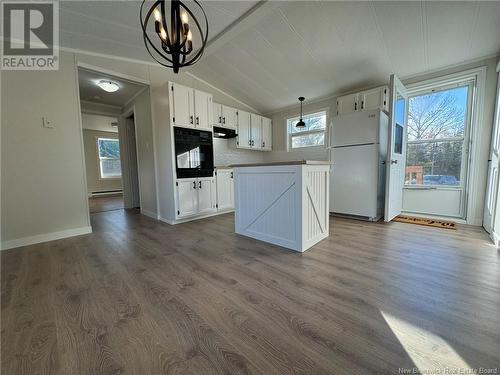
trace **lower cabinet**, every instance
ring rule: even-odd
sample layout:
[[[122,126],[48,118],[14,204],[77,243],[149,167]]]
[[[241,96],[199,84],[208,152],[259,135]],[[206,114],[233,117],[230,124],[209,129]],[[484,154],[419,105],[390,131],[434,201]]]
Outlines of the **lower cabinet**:
[[[215,181],[213,177],[207,177],[203,178],[179,179],[176,182],[176,191],[177,217],[180,218],[194,215],[210,213],[216,211],[216,196]]]
[[[230,210],[234,209],[234,188],[233,169],[217,169],[216,174],[217,201],[217,207],[218,211]]]

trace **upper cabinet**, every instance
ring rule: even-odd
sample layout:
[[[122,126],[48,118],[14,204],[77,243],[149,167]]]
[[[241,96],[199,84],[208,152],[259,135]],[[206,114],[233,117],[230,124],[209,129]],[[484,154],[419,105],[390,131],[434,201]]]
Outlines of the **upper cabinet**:
[[[209,130],[212,128],[213,108],[212,99],[212,95],[207,93],[174,83],[170,82],[169,86],[171,102],[170,103],[172,109],[171,114],[171,120],[173,125],[177,126],[199,128]]]
[[[342,115],[354,112],[374,109],[379,108],[386,111],[388,110],[387,96],[388,90],[387,86],[380,87],[360,92],[342,96],[337,98],[337,115]]]
[[[237,128],[238,120],[238,110],[234,108],[220,104],[214,102],[213,107],[213,125],[222,127],[233,128],[233,129]]]
[[[237,147],[255,150],[259,150],[270,151],[272,148],[272,132],[271,119],[266,118],[259,115],[240,110],[238,118],[238,138]]]

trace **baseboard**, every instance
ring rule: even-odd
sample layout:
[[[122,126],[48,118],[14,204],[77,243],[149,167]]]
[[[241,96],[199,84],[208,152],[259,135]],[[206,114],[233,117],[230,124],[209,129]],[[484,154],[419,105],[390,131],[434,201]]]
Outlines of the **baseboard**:
[[[158,215],[154,212],[147,210],[141,208],[140,210],[141,214],[157,220],[158,220]]]
[[[3,241],[1,245],[1,250],[5,250],[36,244],[56,240],[70,237],[92,233],[92,227],[90,226],[83,227],[77,228],[61,231],[43,234],[6,241]]]
[[[117,191],[112,191],[94,192],[89,192],[88,195],[89,198],[94,197],[113,196],[119,196],[123,195],[123,191],[121,190],[115,190]]]
[[[180,224],[188,222],[207,218],[223,214],[234,212],[234,209],[228,209],[230,210],[225,210],[213,212],[208,214],[197,216],[193,216],[181,219],[174,220],[170,220],[160,217],[157,219],[168,224],[173,225]]]

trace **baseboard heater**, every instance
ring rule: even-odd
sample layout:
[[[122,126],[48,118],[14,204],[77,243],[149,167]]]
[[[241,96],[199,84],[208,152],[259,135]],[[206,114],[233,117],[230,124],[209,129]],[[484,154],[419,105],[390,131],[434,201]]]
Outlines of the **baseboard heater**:
[[[89,197],[105,196],[110,195],[114,195],[123,194],[123,190],[110,190],[106,191],[90,192]]]

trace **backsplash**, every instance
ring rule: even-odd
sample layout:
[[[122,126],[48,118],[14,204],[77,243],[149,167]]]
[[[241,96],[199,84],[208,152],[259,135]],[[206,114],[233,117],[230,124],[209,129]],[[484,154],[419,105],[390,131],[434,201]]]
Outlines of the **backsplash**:
[[[228,139],[214,138],[213,142],[214,148],[214,166],[221,166],[242,163],[247,163],[264,162],[264,155],[269,152],[247,150],[236,148],[236,138]]]

